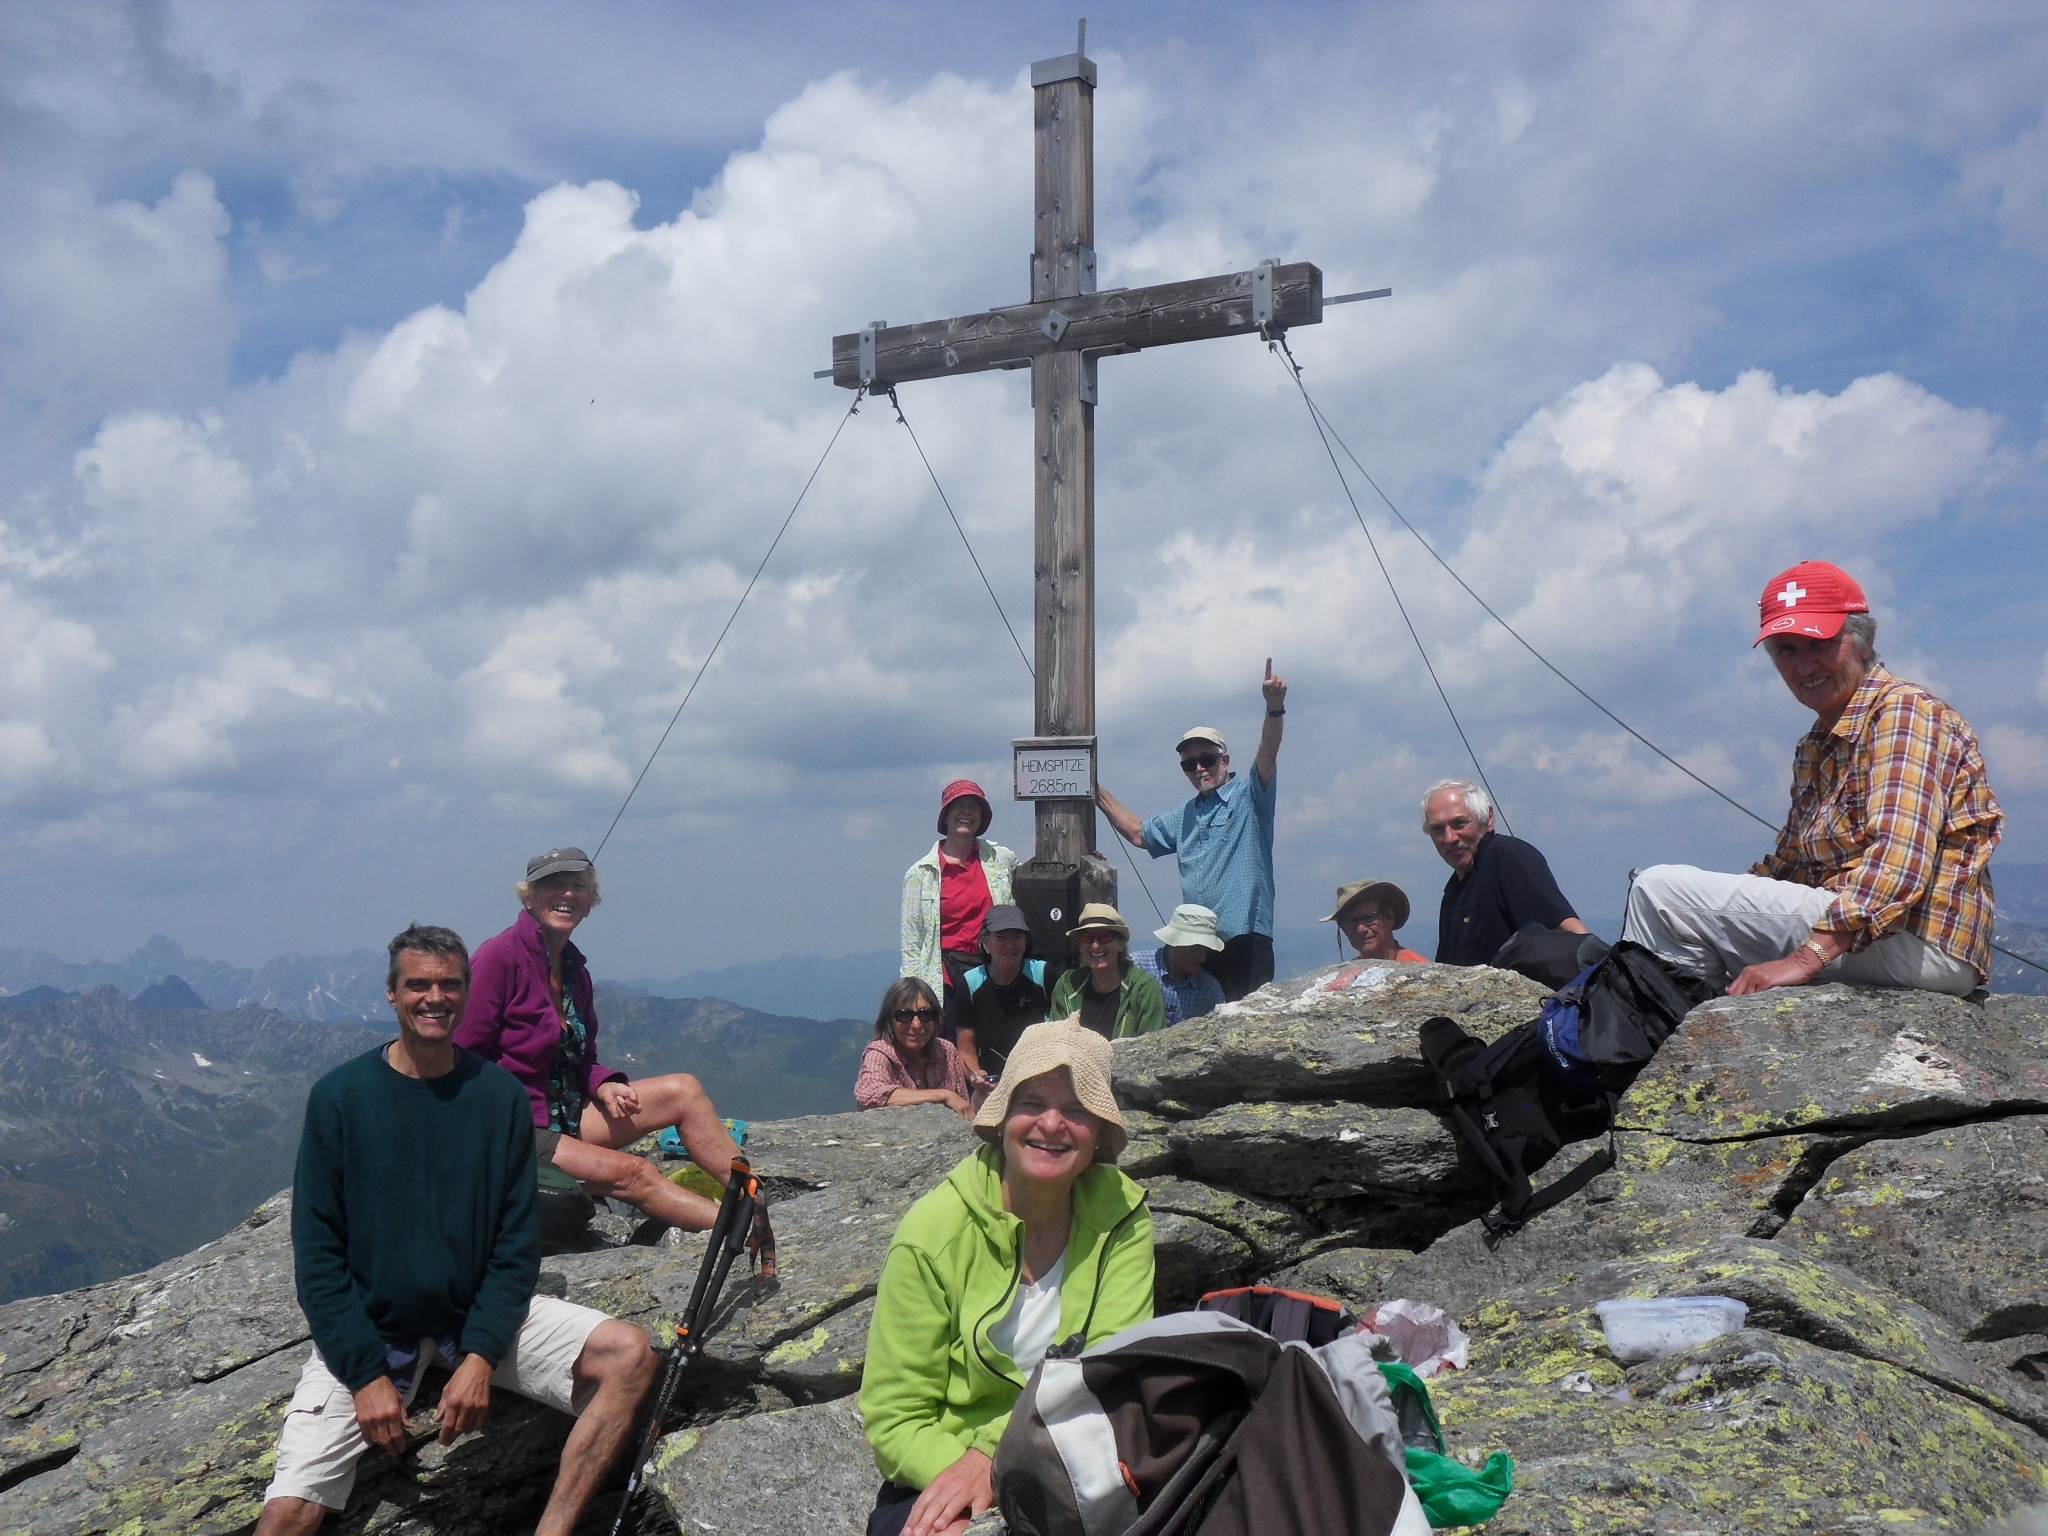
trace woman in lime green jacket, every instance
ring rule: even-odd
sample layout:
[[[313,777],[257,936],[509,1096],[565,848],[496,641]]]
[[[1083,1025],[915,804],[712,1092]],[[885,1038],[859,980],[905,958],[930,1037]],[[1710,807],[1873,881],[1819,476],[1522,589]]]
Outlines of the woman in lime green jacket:
[[[1067,1019],[1030,1026],[1021,1035],[998,1085],[973,1122],[987,1144],[968,1157],[907,1213],[894,1235],[880,1281],[860,1396],[867,1437],[885,1481],[869,1524],[869,1536],[951,1536],[993,1501],[990,1473],[994,1451],[1027,1378],[1052,1347],[1076,1350],[1153,1316],[1153,1228],[1142,1190],[1112,1165],[1128,1138],[1110,1086],[1109,1042]]]
[[[1091,902],[1083,907],[1076,927],[1067,931],[1079,946],[1082,964],[1059,977],[1050,998],[1049,1013],[1054,1017],[1075,1016],[1085,1026],[1105,1038],[1127,1038],[1165,1028],[1165,999],[1158,980],[1128,957],[1129,926],[1112,905]]]

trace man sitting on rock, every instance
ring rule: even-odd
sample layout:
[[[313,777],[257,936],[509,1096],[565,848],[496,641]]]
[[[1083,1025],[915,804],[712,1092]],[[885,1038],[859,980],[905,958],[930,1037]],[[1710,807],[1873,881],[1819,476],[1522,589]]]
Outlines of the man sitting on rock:
[[[1795,751],[1790,814],[1772,853],[1743,875],[1716,873],[1678,864],[1644,869],[1631,886],[1625,935],[1738,996],[1821,978],[1966,995],[1988,980],[1994,909],[1988,863],[2003,828],[1976,736],[1940,697],[1888,673],[1874,651],[1876,623],[1860,585],[1832,563],[1805,561],[1774,577],[1762,593],[1759,635],[1791,694],[1818,717]]]
[[[1204,967],[1225,946],[1218,934],[1216,913],[1198,904],[1177,905],[1167,925],[1155,931],[1161,947],[1134,955],[1136,962],[1159,981],[1165,1000],[1165,1023],[1169,1026],[1208,1014],[1226,999],[1221,985]]]
[[[1441,901],[1436,961],[1463,966],[1489,965],[1514,932],[1529,924],[1581,934],[1590,932],[1561,892],[1543,854],[1530,843],[1494,831],[1494,806],[1484,787],[1466,780],[1446,778],[1428,788],[1422,800],[1423,828],[1452,872]]]
[[[1334,922],[1354,948],[1360,960],[1427,963],[1424,956],[1401,945],[1395,934],[1410,919],[1411,903],[1403,890],[1391,881],[1366,879],[1348,883],[1337,888],[1334,911],[1320,921]]]
[[[408,1450],[408,1410],[425,1370],[438,1364],[452,1370],[439,1399],[440,1441],[483,1427],[494,1383],[578,1417],[535,1536],[567,1536],[622,1447],[654,1375],[655,1358],[643,1331],[588,1308],[534,1294],[540,1257],[533,1130],[527,1093],[512,1075],[452,1043],[468,990],[469,958],[462,940],[449,929],[414,925],[391,941],[386,990],[400,1025],[398,1039],[345,1063],[316,1082],[308,1099],[293,1192],[292,1230],[298,1298],[315,1344],[287,1412],[256,1536],[308,1533],[347,1503],[360,1457],[374,1444],[397,1458]]]

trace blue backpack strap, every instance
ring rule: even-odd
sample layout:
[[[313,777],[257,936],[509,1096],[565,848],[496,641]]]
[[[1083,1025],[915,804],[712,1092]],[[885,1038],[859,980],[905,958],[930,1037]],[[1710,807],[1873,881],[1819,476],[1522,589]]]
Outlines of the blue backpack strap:
[[[1025,969],[1032,981],[1043,989],[1046,984],[1047,961],[1041,959],[1026,960]]]
[[[987,966],[977,966],[963,973],[962,982],[970,999],[988,977]]]

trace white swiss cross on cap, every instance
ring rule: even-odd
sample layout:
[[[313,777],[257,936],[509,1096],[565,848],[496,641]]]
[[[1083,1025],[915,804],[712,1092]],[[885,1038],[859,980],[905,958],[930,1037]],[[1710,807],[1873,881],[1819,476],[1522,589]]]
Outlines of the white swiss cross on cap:
[[[1775,635],[1830,639],[1840,632],[1847,613],[1868,611],[1869,606],[1861,587],[1841,569],[1827,562],[1805,561],[1777,575],[1765,588],[1759,603],[1760,630],[1756,644]]]

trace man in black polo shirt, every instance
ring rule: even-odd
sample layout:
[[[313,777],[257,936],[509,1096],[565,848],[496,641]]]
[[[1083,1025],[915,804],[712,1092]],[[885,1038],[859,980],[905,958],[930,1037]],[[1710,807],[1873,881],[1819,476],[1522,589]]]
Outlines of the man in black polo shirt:
[[[1531,923],[1581,934],[1589,932],[1559,889],[1543,854],[1528,842],[1495,832],[1493,804],[1483,788],[1466,780],[1448,779],[1431,786],[1422,801],[1423,828],[1453,872],[1445,887],[1440,909],[1437,962],[1467,966],[1487,965],[1516,930]]]

